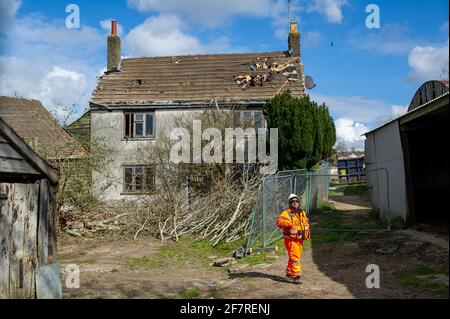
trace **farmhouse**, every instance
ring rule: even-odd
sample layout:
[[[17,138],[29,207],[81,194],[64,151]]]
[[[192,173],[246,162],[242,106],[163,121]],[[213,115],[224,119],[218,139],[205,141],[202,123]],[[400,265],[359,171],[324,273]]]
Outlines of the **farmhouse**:
[[[117,34],[117,22],[112,20],[112,31],[108,39],[108,67],[104,75],[100,77],[91,98],[89,111],[71,128],[81,132],[90,132],[91,139],[104,141],[111,150],[110,164],[105,167],[105,171],[93,174],[97,195],[105,199],[120,199],[131,198],[135,195],[147,194],[155,191],[155,166],[144,165],[139,154],[140,149],[153,145],[159,140],[167,135],[171,128],[175,128],[174,120],[177,116],[197,113],[213,108],[240,108],[239,121],[250,123],[257,129],[265,126],[262,110],[267,100],[289,89],[294,96],[300,97],[305,94],[305,80],[300,51],[300,36],[297,23],[292,21],[288,41],[288,50],[276,52],[149,57],[121,59],[120,39]]]
[[[0,116],[0,257],[0,299],[7,298],[34,298],[38,296],[36,275],[42,267],[56,263],[56,214],[55,193],[58,182],[58,173],[51,165],[33,151],[5,121]]]
[[[366,172],[372,203],[384,217],[390,212],[392,217],[400,217],[410,224],[433,222],[448,222],[448,211],[442,208],[447,206],[446,200],[449,192],[449,160],[446,150],[448,143],[449,96],[449,81],[430,81],[423,84],[417,91],[413,97],[407,113],[371,131],[366,133],[365,150]]]

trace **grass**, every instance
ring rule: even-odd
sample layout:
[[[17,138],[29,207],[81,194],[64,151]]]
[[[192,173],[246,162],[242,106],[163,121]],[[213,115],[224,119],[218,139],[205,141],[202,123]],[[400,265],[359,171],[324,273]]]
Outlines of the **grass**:
[[[335,208],[331,203],[321,203],[317,210],[313,213],[311,222],[317,223],[319,229],[326,229],[337,230],[335,231],[322,231],[314,232],[314,225],[312,229],[312,238],[311,240],[313,244],[322,243],[326,243],[344,241],[357,241],[365,237],[364,235],[355,231],[341,231],[347,229],[356,229],[354,225],[346,224],[343,220],[342,213]],[[362,216],[354,219],[360,222],[363,217],[365,222],[377,223],[375,219],[366,218]],[[367,224],[364,228],[369,228]],[[371,227],[376,228],[376,227],[371,225]]]
[[[128,266],[132,268],[138,267],[147,269],[154,268],[159,268],[164,266],[164,264],[161,259],[145,256],[141,257],[137,257],[131,258],[128,261]]]
[[[276,258],[276,257],[268,255],[268,251],[260,251],[260,252],[248,255],[243,259],[242,258],[242,263],[248,264],[248,265],[252,266],[260,264],[270,264],[274,262]],[[280,247],[281,251],[282,247]]]
[[[448,298],[449,294],[449,288],[444,283],[433,281],[433,275],[448,275],[449,271],[448,267],[433,268],[425,265],[419,265],[414,267],[407,273],[403,276],[399,280],[401,284],[411,286],[417,287],[423,289],[428,289],[434,291],[439,298]]]
[[[212,260],[209,256],[216,256],[216,258],[227,257],[231,257],[232,251],[243,246],[244,240],[234,243],[222,243],[214,247],[211,246],[211,242],[205,240],[199,241],[193,241],[188,238],[180,238],[179,242],[170,242],[164,243],[156,253],[150,257],[146,256],[142,257],[132,258],[128,260],[128,266],[133,267],[139,267],[148,269],[153,268],[160,268],[172,263],[175,259],[177,264],[185,265],[189,264],[190,266],[197,265],[204,267],[208,267]]]
[[[333,189],[330,189],[329,196],[351,196],[362,195],[366,194],[368,189],[367,184],[348,184],[344,185],[338,184],[333,186],[332,185]]]
[[[120,271],[118,269],[114,268],[110,271],[113,273],[117,273]]]
[[[192,287],[184,293],[185,300],[186,299],[194,299],[198,297],[200,293],[199,288],[197,287]]]
[[[77,261],[76,262],[80,264],[95,264],[97,262],[96,259],[92,258],[87,258],[85,259],[81,259]]]

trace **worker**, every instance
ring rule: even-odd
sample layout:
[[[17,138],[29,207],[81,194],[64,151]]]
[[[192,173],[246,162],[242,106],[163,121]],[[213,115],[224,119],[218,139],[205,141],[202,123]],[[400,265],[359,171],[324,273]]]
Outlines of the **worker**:
[[[283,229],[283,233],[284,243],[288,253],[289,258],[286,271],[286,276],[288,279],[296,284],[301,284],[303,283],[301,275],[301,260],[303,244],[303,240],[309,240],[310,236],[309,221],[304,210],[300,209],[300,201],[298,195],[292,194],[288,196],[289,208],[281,212],[277,220],[277,226]]]

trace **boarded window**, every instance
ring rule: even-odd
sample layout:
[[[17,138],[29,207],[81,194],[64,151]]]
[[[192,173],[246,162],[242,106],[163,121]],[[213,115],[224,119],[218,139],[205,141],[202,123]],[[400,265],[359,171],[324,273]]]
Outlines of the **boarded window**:
[[[154,113],[125,113],[125,138],[137,138],[154,137]]]
[[[131,194],[150,193],[155,191],[155,171],[154,166],[125,166],[124,169],[124,193]]]

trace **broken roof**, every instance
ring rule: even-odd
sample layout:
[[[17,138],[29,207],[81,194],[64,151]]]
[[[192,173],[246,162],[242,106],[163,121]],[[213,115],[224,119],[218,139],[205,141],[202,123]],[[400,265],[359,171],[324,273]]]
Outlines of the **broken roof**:
[[[69,133],[60,126],[54,118],[44,107],[39,101],[19,98],[0,96],[0,116],[17,134],[24,141],[36,152],[47,159],[52,160],[66,158],[78,158],[87,155],[87,150]]]
[[[182,104],[193,105],[196,101],[200,104],[215,100],[219,103],[254,102],[262,103],[279,93],[290,90],[294,96],[303,96],[305,92],[303,68],[300,58],[291,56],[286,52],[198,55],[194,55],[170,57],[148,57],[123,59],[120,71],[107,73],[101,76],[93,93],[91,101],[94,105],[114,106],[127,105],[157,105]]]

